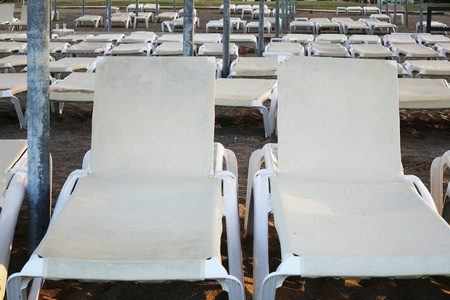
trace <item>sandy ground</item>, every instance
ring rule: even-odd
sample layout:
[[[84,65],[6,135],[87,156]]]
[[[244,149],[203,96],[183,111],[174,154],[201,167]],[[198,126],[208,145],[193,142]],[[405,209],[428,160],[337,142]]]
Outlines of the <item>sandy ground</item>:
[[[343,280],[330,278],[312,279],[293,278],[287,279],[277,293],[277,299],[450,299],[450,278],[441,277],[407,280],[373,279],[363,280]],[[227,293],[221,290],[220,285],[214,282],[188,283],[178,282],[157,284],[117,283],[81,283],[73,281],[64,281],[56,282],[46,281],[41,294],[41,299],[227,299]],[[450,109],[444,110],[400,110],[402,159],[406,174],[416,175],[429,187],[429,170],[432,159],[450,149]],[[51,151],[53,158],[53,206],[65,180],[71,171],[81,167],[82,157],[90,147],[92,104],[67,104],[62,115],[51,114]],[[216,108],[215,140],[236,152],[239,168],[239,200],[241,219],[243,224],[248,160],[252,152],[269,142],[277,142],[276,136],[265,140],[261,113],[256,110],[246,109]],[[19,271],[27,259],[27,217],[25,204],[20,215],[16,231],[9,272],[13,273]],[[3,100],[0,104],[0,138],[26,138],[26,132],[19,129],[17,118],[12,105]],[[246,296],[252,300],[252,239],[243,237],[242,241],[243,249]],[[272,226],[270,233],[270,259],[271,270],[275,270],[279,262],[279,246],[276,241],[276,233]],[[204,32],[206,20],[221,18],[217,9],[199,9],[198,13],[201,20],[200,32]],[[73,19],[80,15],[81,9],[60,9],[60,23],[73,24]],[[81,27],[77,32],[105,32],[104,28]],[[418,15],[409,15],[410,32],[418,19]],[[450,25],[450,15],[440,15],[438,19]],[[335,13],[321,13],[313,12],[313,16],[324,16],[333,17]],[[132,30],[114,26],[113,31],[126,33]],[[161,29],[159,24],[152,24],[150,29],[158,33]],[[86,14],[95,13],[103,14],[103,10],[86,10]],[[20,94],[22,106],[25,107],[26,94]],[[310,12],[299,12],[296,16],[311,16]],[[141,22],[138,30],[143,30],[145,26]],[[226,253],[223,246],[224,259]]]

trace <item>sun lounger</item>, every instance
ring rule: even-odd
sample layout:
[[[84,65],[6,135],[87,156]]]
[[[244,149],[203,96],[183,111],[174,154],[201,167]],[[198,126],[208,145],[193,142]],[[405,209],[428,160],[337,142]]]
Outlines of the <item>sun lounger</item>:
[[[450,108],[450,87],[445,79],[427,79],[405,78],[399,78],[398,81],[399,107],[406,109],[437,109]]]
[[[64,80],[57,80],[53,82],[50,86],[50,99],[52,106],[52,110],[54,113],[58,107],[58,109],[60,114],[62,114],[63,108],[65,102],[93,102],[94,100],[95,77],[95,73],[89,72],[77,72],[69,74]]]
[[[424,46],[421,44],[392,44],[390,47],[393,52],[400,57],[402,61],[413,59],[445,59],[445,57],[441,55],[438,51],[432,49],[432,48]]]
[[[14,20],[13,13],[14,15],[14,4],[0,4],[0,25],[5,26],[3,27],[8,28],[9,26]]]
[[[346,12],[347,16],[349,14],[355,13],[353,14],[362,14],[363,12],[363,8],[359,6],[349,6],[347,7],[346,8]]]
[[[254,201],[247,201],[246,230],[254,235],[254,279],[254,299],[274,299],[276,290],[288,276],[300,276],[304,278],[329,277],[348,279],[387,277],[392,278],[419,278],[430,275],[450,275],[450,253],[450,226],[438,215],[431,196],[421,181],[416,176],[404,175],[401,162],[397,83],[394,65],[387,61],[370,61],[294,57],[280,67],[279,86],[290,86],[285,90],[279,90],[278,127],[278,145],[269,144],[252,155],[249,170],[264,163],[266,167],[252,176]],[[273,213],[275,227],[281,248],[281,262],[277,269],[269,274],[269,256],[268,213]],[[376,84],[367,85],[367,78],[373,78],[376,73]],[[352,93],[341,87],[349,82],[352,86]]]
[[[258,18],[260,13],[259,5],[257,5],[258,7],[256,8],[252,7],[251,15],[251,19]],[[268,5],[264,5],[264,10],[263,8],[264,13],[263,13],[265,17],[266,17],[270,16],[271,12],[271,10],[266,6]]]
[[[133,27],[136,28],[139,20],[143,20],[145,22],[146,28],[149,28],[149,21],[152,22],[153,22],[154,18],[154,14],[151,12],[141,12],[136,16],[134,13],[133,18]]]
[[[315,34],[319,34],[321,30],[326,30],[337,31],[339,34],[341,30],[341,29],[340,25],[336,22],[333,22],[331,21],[327,18],[311,18],[309,21],[314,23],[315,25]]]
[[[69,35],[60,37],[52,38],[51,41],[60,42],[66,42],[72,44],[78,43],[86,39],[95,36],[91,34],[76,34],[74,35]]]
[[[256,29],[258,32],[259,26],[259,22],[253,21],[251,22],[246,23],[244,29],[244,33],[249,33],[250,31],[250,29]],[[267,31],[265,32],[270,33],[271,31],[271,23],[267,21],[264,21],[263,29]]]
[[[289,26],[291,32],[295,32],[293,31],[300,32],[311,32],[309,33],[314,34],[316,33],[315,30],[316,28],[314,23],[307,20],[303,20],[306,18],[296,18],[293,22],[292,20]]]
[[[372,6],[364,6],[363,9],[363,14],[365,15],[369,15],[374,13],[379,14],[381,13],[380,9],[378,7]]]
[[[85,26],[85,23],[92,23],[95,28],[96,26],[96,28],[100,25],[102,25],[103,18],[99,15],[85,15],[75,19],[74,23],[74,27],[81,26]]]
[[[181,8],[178,12],[179,17],[182,17],[184,14],[184,8]],[[197,11],[194,7],[193,12],[194,19],[197,15]]]
[[[347,38],[348,37],[344,34],[319,34],[315,39],[316,42],[324,42],[339,43],[343,44],[346,42]]]
[[[108,50],[112,48],[112,44],[109,42],[95,42],[83,41],[83,42],[73,45],[65,49],[64,53],[68,54],[70,56],[103,56]]]
[[[14,37],[19,36],[25,35],[25,36],[27,35],[23,33],[11,32],[8,32],[4,33],[0,33],[0,41],[13,41],[14,39]]]
[[[68,57],[55,61],[51,61],[49,65],[49,69],[51,74],[55,74],[55,78],[59,79],[61,73],[71,73],[77,71],[84,70],[90,72],[95,71],[96,61],[96,57]]]
[[[144,9],[143,7],[144,12],[156,12],[156,11],[158,7],[158,11],[160,7],[159,4],[157,5],[154,3],[148,3],[144,4]]]
[[[152,44],[156,42],[157,36],[154,32],[140,31],[138,32],[133,32],[129,35],[123,37],[117,41],[118,45],[120,43],[128,44],[129,43],[152,43]]]
[[[431,21],[431,27],[444,28],[448,28],[448,25],[440,22],[435,21]],[[420,22],[417,22],[416,25],[416,33],[418,33],[420,28]],[[423,30],[426,31],[427,23],[427,21],[425,21],[421,24],[423,24]]]
[[[206,31],[207,33],[211,30],[213,29],[222,31],[223,29],[223,19],[219,19],[221,20],[210,20],[206,25]],[[245,21],[240,18],[232,17],[234,18],[230,18],[230,32],[234,31],[232,30],[234,29],[239,30],[242,25],[245,31],[245,27],[246,21]]]
[[[432,34],[420,33],[422,34],[417,34],[416,37],[417,43],[422,44],[426,46],[432,46],[438,43],[450,43],[450,38],[449,38],[446,36],[438,34]]]
[[[316,42],[314,43],[307,44],[306,49],[309,57],[310,56],[335,57],[351,57],[351,56],[348,51],[345,47],[338,43],[324,43]]]
[[[347,34],[351,33],[349,31],[353,32],[356,31],[360,31],[363,33],[369,34],[370,33],[370,29],[368,25],[366,23],[359,21],[355,21],[351,20],[353,21],[343,21],[339,22],[339,23],[341,27],[341,32]]]
[[[21,272],[11,275],[7,284],[8,299],[16,299],[25,294],[26,282],[35,277],[51,280],[72,279],[97,282],[114,281],[143,282],[218,280],[229,294],[231,299],[244,300],[244,295],[237,195],[236,162],[234,154],[219,144],[214,144],[214,63],[205,58],[128,58],[108,57],[97,66],[90,159],[87,169],[73,172],[61,192],[47,233]],[[221,241],[223,220],[226,225],[226,239],[228,271],[222,266]],[[149,70],[165,70],[165,72],[149,72]],[[180,147],[190,144],[184,148],[180,154]],[[197,88],[199,81],[203,88]]]
[[[404,62],[404,66],[407,71],[416,78],[424,76],[450,76],[450,62],[446,60],[408,60]]]
[[[271,56],[301,56],[305,55],[305,51],[303,46],[299,43],[287,42],[269,42],[266,46],[264,51],[262,55],[266,57]]]
[[[183,34],[178,34],[178,33],[176,34],[164,34],[161,36],[157,38],[156,42],[157,44],[161,44],[167,42],[183,42]]]
[[[121,55],[136,55],[149,56],[152,49],[152,45],[149,43],[131,43],[127,44],[121,44],[115,47],[110,49],[106,54],[107,55],[114,55],[112,56]]]
[[[26,43],[12,42],[10,42],[0,41],[0,54],[11,54],[18,53],[25,45],[26,47]]]
[[[229,4],[230,8],[230,12],[231,12],[235,14],[236,14],[236,4]],[[219,13],[223,13],[224,7],[223,3],[222,5],[220,5],[219,9]]]
[[[406,33],[400,33],[396,34],[388,34],[383,36],[382,40],[384,45],[387,46],[394,44],[416,44],[416,41],[412,38],[410,34]]]
[[[126,7],[126,12],[135,12],[136,10],[136,4],[134,3],[130,4]],[[139,12],[143,10],[144,8],[144,4],[140,3],[139,2],[137,6],[138,12]]]
[[[57,42],[51,41],[49,44],[49,54],[55,56],[56,58],[60,58],[61,54],[70,46],[70,44],[66,42]],[[27,54],[27,44],[26,44],[20,49],[19,53],[23,54]]]
[[[1,230],[0,237],[0,299],[4,298],[5,292],[7,273],[15,229],[16,224],[21,206],[26,194],[27,178],[27,142],[24,140],[3,140],[0,140],[0,166],[1,170],[0,191],[0,226]]]
[[[118,13],[113,13],[111,16],[111,26],[113,26],[115,24],[119,24],[119,26],[124,26],[125,28],[129,28],[131,25],[131,18],[133,13],[125,12],[116,12]],[[108,25],[108,19],[105,19],[105,27],[109,26]]]
[[[198,49],[197,55],[200,56],[213,56],[217,58],[222,58],[223,54],[223,44],[221,43],[203,43]],[[229,43],[229,50],[230,60],[233,60],[239,56],[239,50],[238,46],[233,43]]]
[[[197,45],[201,45],[205,43],[221,43],[222,39],[222,35],[218,33],[195,33],[194,36],[194,44]]]
[[[440,43],[435,44],[434,49],[435,49],[444,57],[446,57],[449,53],[450,55],[450,42],[446,43],[444,43],[440,42]]]
[[[351,44],[348,49],[352,57],[359,58],[370,58],[375,59],[373,58],[389,59],[399,61],[399,59],[389,48],[385,47],[380,44]]]
[[[295,42],[303,44],[308,42],[312,42],[314,39],[314,35],[310,34],[294,34],[290,33],[283,36],[282,40],[288,42]]]
[[[448,222],[450,221],[449,210],[449,206],[448,202],[450,198],[450,186],[448,183],[446,191],[444,191],[444,178],[443,174],[450,166],[450,151],[446,151],[443,155],[434,159],[431,166],[431,170],[430,174],[431,180],[430,179],[431,193],[432,195],[439,213],[443,216],[444,219]]]
[[[179,16],[177,12],[162,12],[156,16],[156,22],[168,21],[173,20],[178,18]]]
[[[17,28],[22,31],[22,27],[27,27],[27,5],[23,5],[21,8],[21,12],[20,19],[13,19],[11,23],[9,25],[10,30],[15,30],[13,29]]]
[[[241,18],[244,19],[244,14],[251,14],[252,10],[252,6],[250,5],[241,4],[236,6],[236,14],[241,13]]]
[[[152,54],[152,55],[159,56],[179,56],[183,55],[183,42],[164,42],[157,46]],[[194,44],[194,52],[196,47]]]
[[[184,18],[182,17],[180,18],[168,21],[163,21],[161,24],[161,29],[163,33],[165,31],[164,28],[168,28],[166,29],[170,32],[174,32],[175,28],[179,28],[183,29],[184,25]],[[194,27],[198,28],[199,26],[199,19],[200,18],[194,17],[193,21]]]
[[[221,78],[216,81],[215,88],[215,102],[216,106],[238,107],[248,107],[257,108],[262,113],[266,138],[270,137],[274,129],[277,104],[277,85],[276,80],[266,79],[241,79],[243,78],[229,79]],[[263,103],[270,99],[270,110]]]
[[[26,67],[27,65],[27,56],[23,55],[11,55],[4,57],[0,58],[0,69],[3,69],[5,73],[9,71],[16,73],[15,67]]]
[[[277,70],[280,63],[285,60],[285,57],[240,57],[233,61],[230,67],[230,73],[229,77],[242,77],[259,78],[263,77],[276,78],[277,74]]]
[[[367,24],[370,29],[370,34],[375,34],[380,31],[386,30],[388,32],[386,33],[393,32],[397,32],[397,25],[388,22],[380,21],[376,19],[361,19],[359,20]]]
[[[390,20],[390,17],[388,15],[382,14],[373,14],[368,18],[379,20],[377,21],[388,22],[389,24]]]
[[[352,44],[362,44],[360,43],[369,44],[381,44],[381,40],[379,36],[375,35],[353,35],[349,36],[346,43],[346,45],[347,49],[349,45]]]
[[[231,43],[233,43],[239,46],[242,46],[257,50],[257,38],[255,35],[251,34],[230,34],[229,41]]]
[[[27,73],[13,73],[1,74],[0,72],[0,99],[7,99],[11,101],[15,108],[16,113],[19,120],[20,128],[24,130],[27,126],[26,121],[19,100],[15,95],[19,93],[26,92],[27,90]]]

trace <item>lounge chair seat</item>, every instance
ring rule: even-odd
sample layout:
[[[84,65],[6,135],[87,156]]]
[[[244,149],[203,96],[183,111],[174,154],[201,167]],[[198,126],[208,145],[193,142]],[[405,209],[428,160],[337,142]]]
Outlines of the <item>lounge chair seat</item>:
[[[385,47],[380,44],[353,44],[349,46],[349,51],[352,56],[352,57],[363,58],[377,58],[392,59],[398,61],[399,59],[389,48]]]
[[[375,19],[379,21],[386,22],[388,22],[389,23],[391,19],[390,18],[388,15],[384,14],[371,14],[370,17],[371,19]]]
[[[67,55],[72,55],[97,56],[101,55],[99,56],[105,55],[106,52],[111,48],[112,48],[112,44],[109,42],[91,42],[85,41],[78,44],[73,45],[65,49],[64,53],[69,54]]]
[[[242,46],[257,50],[257,38],[255,35],[251,34],[230,34],[229,41],[231,43],[233,43],[239,46]]]
[[[53,38],[52,37],[51,41],[60,42],[65,42],[73,44],[78,43],[86,39],[95,36],[91,34],[76,34],[74,35],[70,35]]]
[[[159,10],[160,7],[159,4],[157,5],[154,3],[146,3],[143,8],[144,12],[156,12],[157,8]]]
[[[143,20],[145,22],[146,28],[149,28],[149,22],[153,22],[154,18],[154,14],[151,12],[140,12],[136,17],[136,14],[133,14],[133,28],[136,28],[138,24],[137,24],[139,20]]]
[[[0,41],[0,54],[11,54],[18,53],[25,45],[26,47],[26,43],[12,42],[10,42]]]
[[[360,21],[362,21],[368,25],[370,29],[370,34],[376,34],[376,32],[386,30],[388,33],[392,31],[393,33],[397,32],[397,30],[398,26],[389,22],[379,21],[376,19],[360,19]]]
[[[194,36],[194,44],[197,45],[201,45],[207,43],[221,43],[222,39],[222,35],[218,33],[195,33]]]
[[[92,71],[95,67],[96,63],[96,57],[68,57],[59,60],[50,62],[49,66],[50,70],[50,73],[70,73],[81,70],[88,70]]]
[[[383,43],[386,47],[387,46],[394,44],[416,44],[416,41],[412,38],[410,34],[388,34],[383,36]]]
[[[183,42],[183,34],[178,34],[178,33],[176,34],[164,34],[161,36],[157,38],[156,42],[157,44],[161,44],[165,42]]]
[[[10,30],[15,30],[13,29],[17,28],[22,31],[22,27],[27,27],[27,5],[22,5],[21,10],[21,14],[20,19],[13,19],[11,23],[9,25]]]
[[[230,77],[251,77],[258,78],[265,77],[276,78],[277,74],[277,70],[280,63],[285,59],[280,59],[276,57],[240,57],[233,61],[230,67]]]
[[[315,26],[313,22],[307,21],[306,21],[295,20],[290,23],[290,31],[293,32],[310,32],[311,34],[315,34]]]
[[[222,58],[223,54],[223,44],[221,43],[205,43],[199,47],[198,50],[197,55],[200,56],[213,56],[217,58]],[[230,59],[232,60],[239,56],[239,50],[238,46],[233,43],[229,43],[229,51]]]
[[[92,23],[95,28],[96,26],[96,28],[100,25],[102,25],[103,18],[99,15],[85,15],[75,19],[74,23],[74,27],[81,26],[85,25],[83,24],[86,23]]]
[[[51,280],[70,279],[101,282],[109,281],[154,282],[181,280],[186,281],[216,280],[223,284],[231,299],[244,300],[236,179],[231,170],[236,171],[235,155],[214,142],[214,64],[207,59],[195,58],[140,58],[106,57],[97,68],[90,161],[86,170],[79,170],[72,174],[60,195],[47,233],[21,272],[10,276],[7,286],[8,297],[14,299],[25,293],[26,281],[35,276]],[[223,219],[226,219],[229,272],[222,266],[221,241]],[[180,155],[179,146],[194,143]],[[146,127],[158,126],[158,130],[147,132]],[[157,144],[148,147],[150,140],[158,140]],[[202,90],[195,87],[197,82],[202,82]],[[164,69],[168,72],[148,72]],[[134,96],[128,97],[131,89]],[[170,116],[161,112],[170,112]]]
[[[251,14],[251,19],[258,18],[259,18],[260,12],[259,6],[258,8],[252,9]],[[263,12],[264,16],[270,16],[271,12],[271,10],[265,4],[264,10],[263,8],[264,14]]]
[[[5,72],[9,70],[13,72],[16,72],[15,68],[18,67],[26,67],[27,65],[27,56],[23,55],[11,55],[1,58],[0,59],[0,69],[4,69],[6,71]]]
[[[314,35],[310,34],[295,34],[289,33],[291,34],[286,34],[282,39],[287,42],[295,42],[303,44],[308,42],[312,42],[314,39]]]
[[[308,45],[307,44],[307,48],[308,56],[314,56],[335,57],[351,57],[348,51],[345,47],[338,43],[312,43]]]
[[[416,39],[419,44],[422,44],[426,46],[432,46],[436,44],[437,43],[450,43],[450,38],[449,38],[446,36],[438,34],[431,34],[421,33],[416,35]]]
[[[381,40],[379,36],[375,35],[360,35],[356,34],[348,37],[346,44],[347,49],[349,45],[354,44],[362,44],[360,43],[369,44],[381,44]]]
[[[340,33],[341,29],[339,23],[330,21],[328,18],[312,18],[311,17],[310,22],[313,22],[315,25],[315,34],[319,34],[320,32],[320,30],[330,30],[334,31],[334,30]]]
[[[4,299],[8,266],[12,246],[16,223],[22,203],[25,197],[27,181],[27,142],[24,140],[3,140],[0,140],[0,167],[1,171],[0,176],[0,226],[1,230],[0,249],[0,281],[0,299]]]
[[[391,50],[403,60],[401,61],[418,58],[418,59],[422,59],[426,58],[431,59],[444,59],[444,57],[437,51],[429,47],[424,46],[420,44],[391,44]]]
[[[173,20],[178,18],[179,16],[177,12],[162,12],[156,16],[156,22],[168,21]]]
[[[259,22],[253,21],[245,24],[244,31],[245,33],[249,33],[250,31],[250,29],[254,29],[258,30],[259,26]],[[271,31],[271,23],[266,21],[264,21],[264,25],[263,26],[267,33],[270,33]]]
[[[230,12],[234,13],[235,15],[236,13],[236,4],[231,4],[229,5],[230,7]],[[219,8],[219,13],[223,13],[224,7],[224,6],[222,3]]]
[[[111,16],[111,26],[113,26],[113,24],[118,24],[125,27],[125,28],[129,28],[131,25],[131,19],[133,15],[133,13],[129,12],[116,12],[118,13],[113,13]],[[105,19],[105,27],[108,26],[108,19],[109,18]]]
[[[276,80],[266,79],[242,79],[244,78],[230,79],[221,78],[216,81],[215,88],[215,106],[242,107],[251,107],[259,109],[263,116],[264,125],[266,138],[270,137],[274,129],[277,104],[277,87]],[[267,107],[262,104],[270,98],[270,109],[265,108]]]
[[[395,66],[390,61],[326,59],[313,59],[293,57],[280,67],[279,84],[290,88],[279,92],[278,127],[278,145],[267,145],[253,155],[251,162],[264,163],[266,167],[253,177],[254,201],[247,202],[246,229],[254,234],[254,258],[259,263],[254,265],[254,299],[274,299],[276,290],[288,276],[300,276],[304,278],[331,277],[349,279],[378,277],[401,278],[416,278],[431,275],[450,275],[450,227],[438,214],[430,194],[417,177],[403,175],[400,152],[400,137],[397,82],[395,78]],[[269,257],[268,213],[272,213],[281,251],[281,264],[269,275]],[[367,78],[373,78],[376,73],[377,84],[366,85]],[[352,82],[352,92],[342,88],[342,84]]]
[[[58,106],[59,113],[61,114],[63,110],[63,106],[65,102],[93,102],[94,100],[95,77],[95,73],[89,72],[77,72],[68,75],[64,80],[57,80],[50,85],[50,101],[52,101],[52,111],[55,112]]]
[[[126,12],[135,12],[136,10],[136,4],[132,3],[134,4],[129,4],[126,8]],[[140,3],[138,3],[137,8],[138,12],[142,11],[144,8],[144,4]]]
[[[68,42],[59,42],[51,41],[49,44],[49,54],[52,54],[57,56],[64,52],[70,45]],[[19,52],[23,54],[27,54],[27,44],[25,44],[20,50]]]
[[[161,56],[178,56],[183,55],[183,42],[163,42],[163,43],[156,47],[156,48],[152,55]],[[195,49],[195,44],[194,47]]]
[[[118,39],[117,43],[122,43],[126,44],[131,43],[152,43],[152,44],[156,42],[157,36],[154,32],[150,32],[145,31],[141,32],[133,32],[129,35],[122,37],[119,41]]]
[[[121,33],[105,33],[107,34],[102,34],[86,37],[85,40],[87,42],[110,42],[115,44],[119,41],[125,37],[125,35]]]
[[[346,8],[346,13],[347,15],[352,13],[361,14],[363,13],[363,8],[359,6],[349,6],[347,7]]]
[[[0,73],[0,99],[3,98],[10,100],[13,105],[14,105],[17,116],[19,120],[20,128],[23,129],[27,127],[26,119],[25,119],[20,103],[18,99],[15,95],[19,93],[26,92],[27,90],[27,73],[21,73],[9,74],[11,73],[3,74]]]
[[[339,43],[343,44],[346,42],[347,38],[348,37],[344,34],[319,34],[315,39],[315,41],[320,42],[324,42]]]
[[[346,33],[344,34],[349,34],[349,31],[361,31],[367,33],[365,34],[369,34],[370,33],[370,29],[367,24],[364,23],[360,21],[341,21],[340,23],[342,30],[341,28],[341,32]]]
[[[149,43],[131,43],[127,44],[121,44],[109,50],[106,54],[107,55],[138,55],[149,56],[152,49],[152,45]]]
[[[295,56],[301,56],[305,54],[305,51],[303,47],[300,43],[286,42],[271,42],[267,44],[263,53],[263,56],[277,56],[281,55],[288,56],[294,55]]]
[[[399,104],[400,108],[419,109],[437,109],[450,108],[450,87],[445,79],[428,79],[398,78]]]
[[[0,25],[4,27],[5,29],[8,28],[9,28],[9,26],[14,20],[14,15],[13,17],[14,11],[14,4],[1,4],[0,7]]]
[[[375,13],[379,14],[381,13],[380,8],[373,6],[364,6],[363,9],[363,14],[365,15],[369,15]]]
[[[174,32],[175,30],[175,28],[181,28],[181,30],[184,26],[184,18],[182,17],[172,20],[166,21],[163,21],[161,24],[161,28],[162,32],[164,32],[164,28],[167,28],[168,32]],[[194,17],[193,21],[194,27],[198,28],[200,22],[198,17]]]
[[[431,27],[446,28],[448,28],[448,25],[440,22],[435,21],[431,21]],[[427,21],[423,21],[422,26],[424,31],[426,31],[427,23]],[[417,22],[416,25],[416,33],[418,33],[420,28],[420,22]]]
[[[220,20],[210,20],[206,25],[206,30],[207,34],[211,29],[223,31],[223,19],[218,19]],[[239,30],[242,25],[245,31],[245,27],[246,21],[242,20],[241,18],[233,17],[234,18],[230,18],[230,32],[234,31],[232,30],[234,29]]]
[[[427,76],[450,76],[450,62],[446,60],[412,60],[410,61],[405,61],[404,65],[406,70],[416,77]]]
[[[7,32],[5,33],[0,33],[0,41],[10,41],[14,40],[14,37],[19,36],[25,35],[23,33],[11,32]]]

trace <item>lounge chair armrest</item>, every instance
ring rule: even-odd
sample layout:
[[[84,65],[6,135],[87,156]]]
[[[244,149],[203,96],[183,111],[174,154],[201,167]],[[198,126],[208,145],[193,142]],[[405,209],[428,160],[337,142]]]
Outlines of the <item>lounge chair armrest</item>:
[[[69,176],[63,186],[60,193],[56,204],[53,212],[53,216],[52,218],[58,215],[67,202],[74,189],[75,185],[79,178],[85,177],[89,174],[88,171],[84,170],[74,170]]]
[[[214,146],[214,151],[215,155],[214,160],[214,174],[217,174],[224,171],[228,171],[234,175],[237,178],[238,171],[237,166],[237,160],[235,155],[233,151],[226,149],[223,145],[219,143],[215,143]]]
[[[437,212],[438,212],[437,208],[430,193],[421,180],[417,177],[413,175],[404,175],[403,177],[403,181],[408,181],[413,183],[420,194],[426,203],[433,209]]]
[[[450,168],[450,151],[447,151],[443,156],[435,158],[432,163],[431,168],[430,175],[431,181],[430,179],[431,192],[432,196],[440,214],[442,215],[444,208],[445,201],[446,197],[450,197],[450,183],[444,196],[443,189],[443,174],[446,169]]]

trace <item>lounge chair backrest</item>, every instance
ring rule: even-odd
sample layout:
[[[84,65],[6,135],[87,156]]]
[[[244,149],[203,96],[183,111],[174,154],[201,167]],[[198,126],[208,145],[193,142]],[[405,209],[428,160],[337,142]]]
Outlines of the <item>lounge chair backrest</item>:
[[[0,7],[0,24],[6,22],[12,22],[13,20],[14,8],[14,4],[1,4]]]
[[[147,181],[157,182],[171,180],[182,180],[189,176],[190,180],[210,178],[213,170],[214,114],[214,85],[215,65],[206,58],[170,58],[108,57],[104,61],[97,63],[95,87],[90,171],[92,175],[112,180],[128,181]],[[159,124],[151,128],[148,124]],[[133,131],[129,128],[141,128]]]
[[[27,20],[27,6],[25,5],[23,5],[21,11],[20,21],[26,22]]]
[[[280,175],[284,173],[311,180],[350,181],[356,182],[373,181],[398,181],[402,173],[400,154],[400,145],[397,85],[397,73],[395,65],[387,61],[356,60],[328,58],[292,57],[286,63],[280,66],[278,76],[279,86],[278,133],[279,150],[278,171]],[[377,84],[372,83],[370,78],[377,78]]]

